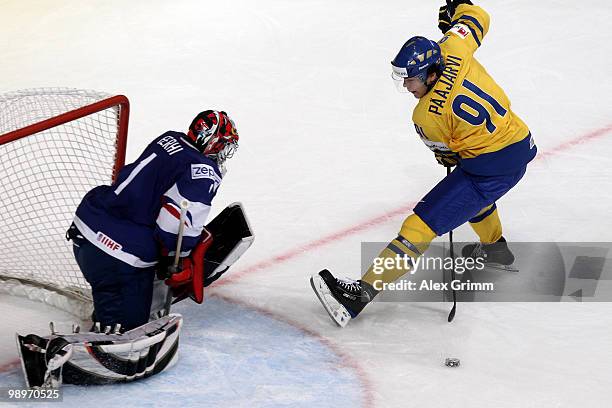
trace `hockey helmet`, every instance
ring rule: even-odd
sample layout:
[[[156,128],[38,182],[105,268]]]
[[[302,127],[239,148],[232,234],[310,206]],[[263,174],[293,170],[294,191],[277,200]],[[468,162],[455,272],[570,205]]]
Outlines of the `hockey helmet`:
[[[232,157],[238,147],[239,137],[234,123],[224,111],[206,110],[197,115],[193,120],[189,127],[187,135],[190,142],[203,154],[212,158],[220,165],[228,159]]]
[[[395,81],[399,81],[403,82],[404,78],[411,78],[416,77],[425,83],[428,75],[436,70],[441,73],[443,67],[443,63],[441,51],[439,45],[435,42],[421,36],[417,36],[411,38],[404,44],[395,58],[391,61],[392,69],[392,77]]]

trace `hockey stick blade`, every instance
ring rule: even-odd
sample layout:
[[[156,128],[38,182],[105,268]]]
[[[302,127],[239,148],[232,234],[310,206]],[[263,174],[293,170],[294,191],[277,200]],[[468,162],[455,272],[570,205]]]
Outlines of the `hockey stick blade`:
[[[455,316],[456,310],[456,303],[455,303],[452,308],[448,316],[447,320],[449,323],[452,322]]]
[[[328,314],[339,327],[345,327],[351,319],[351,317],[346,308],[334,299],[327,285],[321,277],[317,274],[310,277],[311,286],[317,297]]]

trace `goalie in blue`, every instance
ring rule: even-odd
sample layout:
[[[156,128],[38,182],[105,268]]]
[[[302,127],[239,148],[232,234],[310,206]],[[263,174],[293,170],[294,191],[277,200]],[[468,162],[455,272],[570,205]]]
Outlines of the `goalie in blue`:
[[[224,111],[206,110],[197,115],[190,125],[187,133],[168,131],[152,141],[136,161],[124,167],[113,184],[98,186],[87,193],[76,210],[74,220],[67,233],[67,238],[72,241],[75,258],[85,278],[91,286],[94,310],[92,331],[88,333],[56,333],[43,337],[32,334],[18,337],[19,350],[28,386],[58,386],[63,383],[78,384],[102,384],[133,381],[159,372],[171,366],[177,360],[178,338],[183,318],[178,314],[170,314],[170,302],[190,297],[200,304],[203,299],[203,288],[217,279],[243,254],[254,240],[240,203],[231,204],[211,222],[206,224],[212,203],[225,173],[225,163],[237,151],[239,137],[234,123]]]
[[[238,148],[239,137],[233,122],[225,112],[208,110],[201,113],[192,121],[187,134],[171,131],[165,133],[152,141],[136,161],[124,167],[113,184],[96,187],[88,193],[77,208],[72,231],[75,257],[84,276],[92,288],[96,321],[105,327],[120,324],[126,331],[140,326],[149,320],[153,289],[153,281],[160,264],[169,265],[177,245],[181,202],[187,201],[189,206],[184,216],[183,238],[181,245],[181,257],[187,257],[195,247],[203,231],[213,200],[222,181],[224,164]]]

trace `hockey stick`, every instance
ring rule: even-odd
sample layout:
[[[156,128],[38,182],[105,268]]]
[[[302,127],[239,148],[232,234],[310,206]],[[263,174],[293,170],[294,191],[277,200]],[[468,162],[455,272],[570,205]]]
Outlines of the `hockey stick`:
[[[451,289],[452,287],[452,283],[455,279],[455,269],[454,258],[453,235],[453,231],[452,228],[449,232],[450,254],[452,267],[451,268]],[[448,316],[448,323],[452,322],[455,316],[456,312],[456,293],[454,289],[452,289],[453,306]],[[447,173],[447,177],[451,172],[451,168],[446,166]]]
[[[171,271],[173,274],[178,272],[178,269],[181,249],[184,232],[184,222],[187,210],[189,206],[189,202],[186,200],[182,200],[180,204],[181,209],[179,219],[179,225],[176,250],[173,264],[171,268]],[[165,315],[168,315],[170,313],[170,309],[172,302],[172,288],[168,287],[165,301],[164,310]]]
[[[180,204],[181,209],[180,213],[179,222],[179,227],[177,239],[177,244],[175,256],[173,266],[174,272],[178,272],[178,266],[180,258],[180,253],[184,232],[184,221],[187,210],[189,206],[189,202],[186,200],[182,200]]]

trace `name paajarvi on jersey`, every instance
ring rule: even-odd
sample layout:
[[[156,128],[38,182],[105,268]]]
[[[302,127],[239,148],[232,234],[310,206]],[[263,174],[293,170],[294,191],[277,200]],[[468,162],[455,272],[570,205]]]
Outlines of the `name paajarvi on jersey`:
[[[446,88],[433,90],[434,93],[441,97],[441,99],[436,98],[432,98],[428,110],[430,112],[439,115],[443,114],[439,111],[444,108],[445,103],[446,103],[451,92],[461,66],[462,59],[460,57],[452,55],[448,55],[445,62],[445,66],[439,82],[447,86]]]

